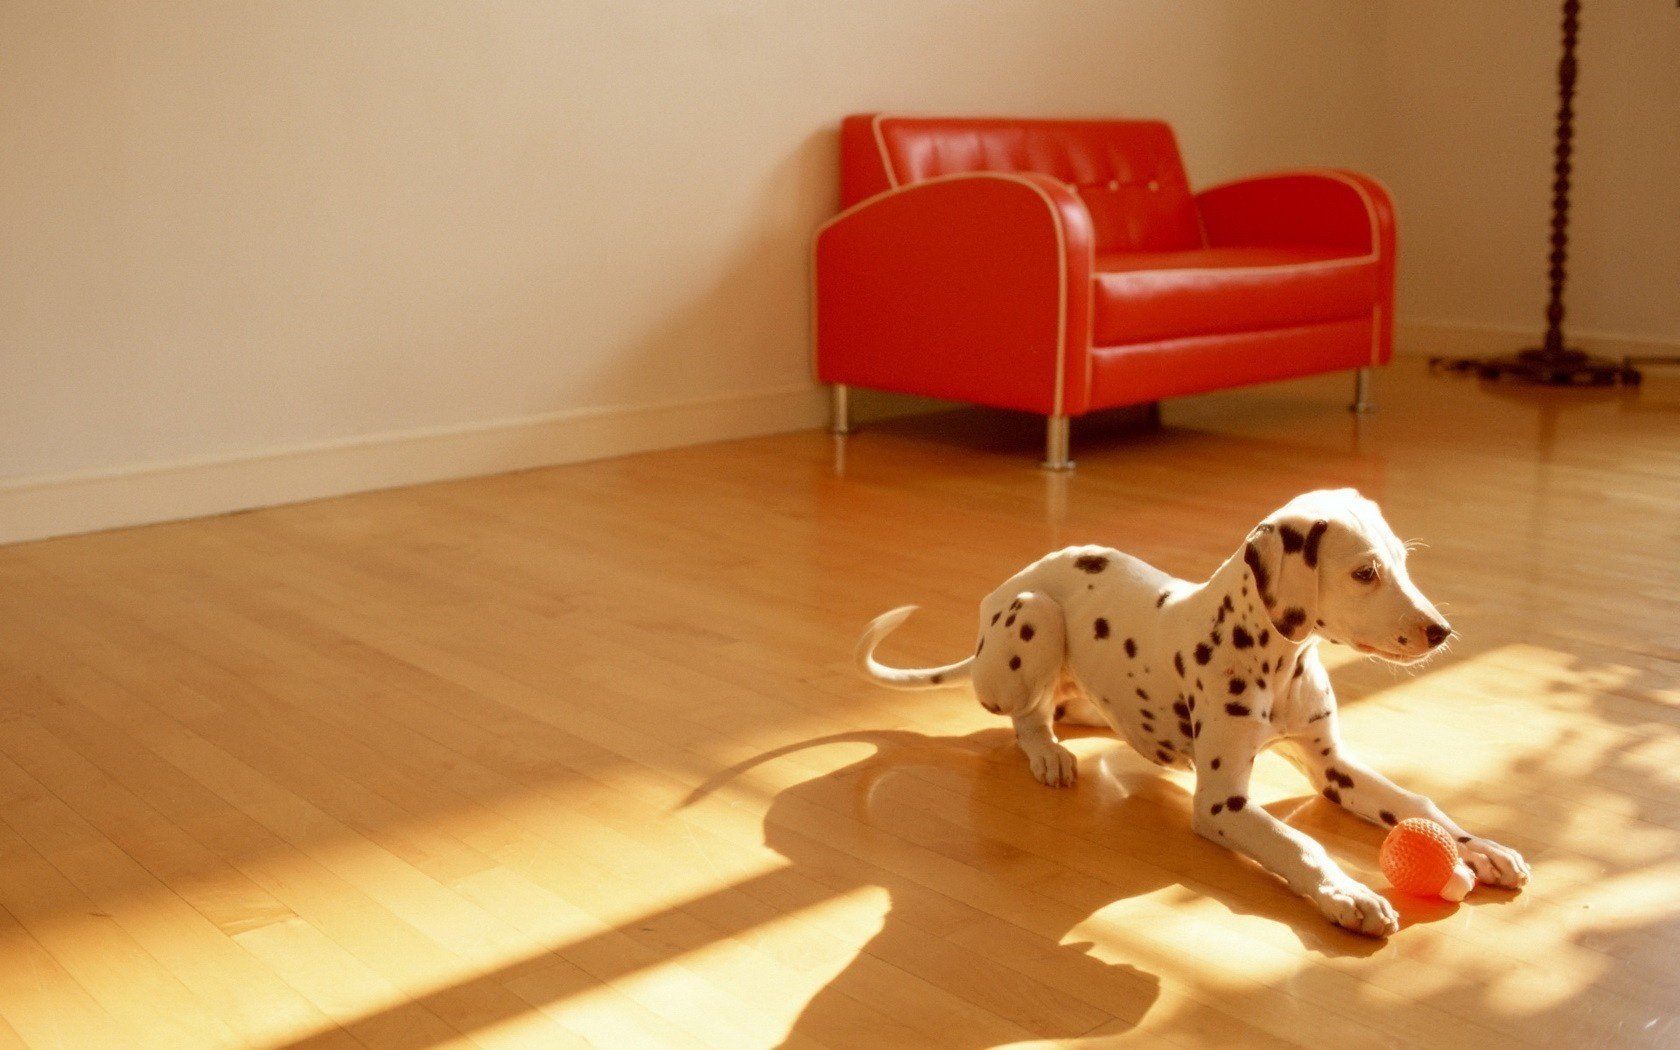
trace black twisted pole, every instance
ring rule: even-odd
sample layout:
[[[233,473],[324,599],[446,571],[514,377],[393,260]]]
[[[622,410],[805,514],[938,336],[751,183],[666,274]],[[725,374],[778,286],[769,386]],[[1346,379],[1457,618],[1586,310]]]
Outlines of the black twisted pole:
[[[1573,102],[1577,72],[1575,52],[1579,27],[1579,0],[1567,0],[1563,3],[1562,40],[1563,52],[1558,68],[1559,108],[1557,113],[1552,211],[1549,280],[1550,292],[1546,315],[1548,326],[1543,345],[1543,352],[1552,356],[1566,355],[1562,330],[1564,314],[1563,293],[1566,280],[1567,236],[1573,126]]]
[[[1580,0],[1562,0],[1562,54],[1558,67],[1559,108],[1557,112],[1549,264],[1549,297],[1546,311],[1547,329],[1541,346],[1494,358],[1431,358],[1431,368],[1477,375],[1488,380],[1506,379],[1551,385],[1587,385],[1638,384],[1641,376],[1628,360],[1616,362],[1594,357],[1565,346],[1562,325],[1565,313],[1563,297],[1567,273],[1567,234],[1574,112],[1573,105],[1578,69],[1576,47],[1579,30]]]

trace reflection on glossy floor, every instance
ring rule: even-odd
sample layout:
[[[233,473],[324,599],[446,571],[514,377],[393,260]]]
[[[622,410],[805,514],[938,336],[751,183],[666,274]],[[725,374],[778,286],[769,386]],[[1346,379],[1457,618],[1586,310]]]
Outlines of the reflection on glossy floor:
[[[1034,470],[1036,429],[989,440],[963,416],[877,426],[837,449],[825,434],[784,436],[0,550],[0,1045],[61,1046],[993,1046],[1040,1039],[1087,1045],[1674,1045],[1680,1041],[1680,684],[1680,382],[1655,379],[1638,395],[1496,394],[1404,364],[1379,377],[1380,413],[1360,424],[1342,409],[1350,385],[1342,376],[1172,403],[1160,432],[1076,437],[1077,474],[1060,480]],[[1030,558],[1067,542],[1110,542],[1186,576],[1208,573],[1264,513],[1301,489],[1345,483],[1376,497],[1402,536],[1427,539],[1412,573],[1463,633],[1450,654],[1410,674],[1333,653],[1348,742],[1397,779],[1431,793],[1462,821],[1527,852],[1536,880],[1521,896],[1480,890],[1463,906],[1404,904],[1405,929],[1385,944],[1338,932],[1266,875],[1187,830],[1185,778],[1163,775],[1100,734],[1078,739],[1081,784],[1062,793],[1032,783],[1004,728],[963,693],[893,694],[854,678],[848,650],[867,618],[903,601],[925,606],[882,655],[903,661],[948,659],[968,649],[976,597]],[[1372,879],[1378,834],[1313,797],[1289,768],[1265,761],[1255,799],[1318,835],[1350,870]]]

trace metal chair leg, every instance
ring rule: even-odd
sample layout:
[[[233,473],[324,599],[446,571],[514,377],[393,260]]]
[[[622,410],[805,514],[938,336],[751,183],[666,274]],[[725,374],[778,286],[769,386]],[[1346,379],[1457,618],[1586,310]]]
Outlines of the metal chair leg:
[[[1371,396],[1370,383],[1372,370],[1368,367],[1358,369],[1356,373],[1354,401],[1350,406],[1350,411],[1361,414],[1374,412],[1377,408]]]
[[[837,435],[851,434],[849,415],[848,388],[842,384],[832,384],[830,388],[831,408],[831,419],[830,432]]]
[[[1046,443],[1046,457],[1040,468],[1051,471],[1068,471],[1073,469],[1074,463],[1069,457],[1070,429],[1070,419],[1065,416],[1049,416],[1047,420]]]

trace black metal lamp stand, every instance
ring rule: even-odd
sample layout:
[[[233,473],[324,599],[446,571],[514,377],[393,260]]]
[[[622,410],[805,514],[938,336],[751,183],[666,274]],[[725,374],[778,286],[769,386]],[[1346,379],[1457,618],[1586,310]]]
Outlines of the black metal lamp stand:
[[[1549,276],[1550,294],[1546,312],[1547,328],[1542,345],[1511,355],[1489,358],[1430,358],[1430,368],[1454,372],[1471,372],[1486,380],[1507,379],[1522,382],[1561,386],[1599,386],[1640,383],[1641,374],[1627,363],[1592,357],[1576,348],[1566,347],[1562,330],[1570,179],[1573,100],[1577,70],[1575,51],[1579,25],[1579,0],[1564,0],[1562,7],[1562,56],[1558,68],[1559,107],[1557,111]]]

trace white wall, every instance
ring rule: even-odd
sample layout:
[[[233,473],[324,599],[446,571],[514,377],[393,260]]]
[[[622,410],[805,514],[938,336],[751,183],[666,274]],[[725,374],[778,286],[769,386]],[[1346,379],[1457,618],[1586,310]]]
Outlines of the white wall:
[[[1401,235],[1398,314],[1405,321],[1543,332],[1561,5],[1537,0],[1389,0],[1382,33],[1382,151],[1376,167],[1398,199]],[[1566,334],[1680,345],[1680,9],[1662,0],[1585,0],[1581,20],[1569,237]]]
[[[206,460],[292,477],[270,490],[260,477],[179,505],[181,514],[616,450],[634,437],[576,448],[554,430],[633,406],[701,405],[664,442],[815,422],[819,408],[807,377],[806,238],[835,202],[835,128],[842,113],[861,110],[1160,115],[1176,122],[1200,181],[1293,162],[1358,163],[1374,155],[1375,23],[1354,5],[1328,0],[1114,3],[1109,0],[806,0],[744,5],[711,0],[428,2],[9,0],[0,14],[0,468],[0,538],[165,516]],[[113,471],[137,485],[164,464],[173,480],[132,514],[96,483]],[[413,445],[463,432],[503,448],[450,460]],[[57,508],[20,523],[20,502],[47,493]],[[362,458],[345,470],[306,457],[349,449]],[[376,450],[401,445],[410,451],[399,470]],[[91,499],[99,515],[52,525]]]
[[[850,110],[1161,116],[1177,124],[1195,182],[1295,164],[1343,164],[1377,171],[1401,198],[1403,317],[1465,324],[1532,325],[1540,310],[1555,13],[1537,0],[1395,0],[1379,6],[1328,0],[796,0],[761,5],[700,0],[349,0],[331,5],[281,0],[7,0],[0,16],[0,541],[811,424],[822,410],[806,374],[808,232],[834,208],[836,119]],[[1680,14],[1659,3],[1606,0],[1586,12],[1572,319],[1603,331],[1675,339],[1676,86]]]

